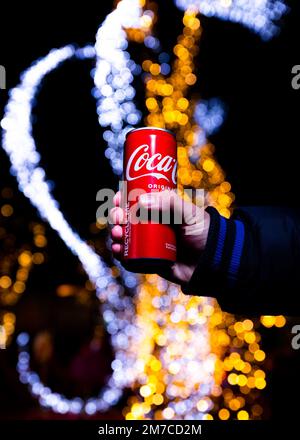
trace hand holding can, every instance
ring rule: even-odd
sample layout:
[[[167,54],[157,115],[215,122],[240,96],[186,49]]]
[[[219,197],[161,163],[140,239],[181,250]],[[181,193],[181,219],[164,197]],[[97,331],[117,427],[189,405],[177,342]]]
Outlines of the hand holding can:
[[[140,214],[138,203],[138,198],[162,191],[176,189],[177,157],[177,146],[174,134],[166,130],[153,127],[131,130],[127,136],[124,151],[124,182],[126,186],[123,199],[125,216],[125,220],[123,228],[124,239],[123,258],[124,266],[129,270],[136,272],[144,272],[146,267],[151,272],[156,273],[163,267],[169,266],[176,261],[176,240],[174,228],[170,224],[170,220],[165,216],[164,221],[160,222],[158,218],[144,219]]]

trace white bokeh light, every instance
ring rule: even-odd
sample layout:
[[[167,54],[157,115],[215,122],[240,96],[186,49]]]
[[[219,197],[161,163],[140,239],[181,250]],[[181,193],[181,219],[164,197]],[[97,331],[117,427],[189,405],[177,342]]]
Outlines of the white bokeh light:
[[[263,40],[268,40],[278,33],[279,28],[277,23],[288,10],[288,7],[283,0],[174,0],[176,6],[183,10],[190,8],[195,8],[208,17],[214,16],[223,20],[239,23],[259,34]]]
[[[117,280],[112,277],[111,270],[102,259],[73,229],[68,223],[51,193],[44,169],[40,165],[40,156],[37,150],[32,134],[32,108],[34,104],[35,98],[44,77],[64,62],[74,57],[81,59],[96,57],[94,48],[90,46],[80,49],[76,49],[72,46],[67,46],[60,49],[53,50],[46,56],[35,63],[22,74],[20,84],[10,91],[10,97],[5,109],[5,115],[1,122],[3,132],[2,139],[2,146],[9,156],[12,166],[11,170],[18,180],[19,188],[37,209],[42,218],[48,221],[51,226],[59,235],[68,247],[78,258],[90,279],[96,287],[97,296],[102,303],[102,309],[107,330],[110,335],[116,358],[121,359],[122,371],[117,374],[114,370],[107,384],[98,396],[92,399],[93,404],[87,405],[83,402],[80,410],[90,413],[96,404],[97,411],[106,411],[112,405],[116,403],[122,394],[123,388],[131,385],[134,381],[137,373],[134,364],[136,360],[134,351],[130,348],[137,345],[141,334],[136,330],[129,332],[129,328],[134,327],[135,310],[132,300],[124,295],[124,287],[118,284]],[[24,362],[25,356],[18,367],[21,382],[27,383],[32,393],[39,398],[41,405],[52,408],[56,412],[64,413],[75,408],[79,409],[80,398],[70,400],[61,395],[51,391],[40,382],[38,375],[29,371],[29,363]],[[137,285],[137,278],[122,269],[122,276],[124,285],[133,288]],[[104,314],[107,309],[110,313],[109,317]],[[124,338],[128,340],[124,349]],[[122,334],[123,342],[119,342]]]

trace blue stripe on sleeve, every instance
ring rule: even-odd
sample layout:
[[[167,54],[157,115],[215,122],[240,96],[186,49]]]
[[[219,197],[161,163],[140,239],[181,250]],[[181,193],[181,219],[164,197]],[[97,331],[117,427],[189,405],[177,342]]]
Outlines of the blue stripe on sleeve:
[[[244,244],[245,234],[245,230],[244,225],[241,221],[235,220],[236,232],[235,243],[234,241],[232,256],[230,261],[229,270],[229,277],[232,281],[236,280],[240,265],[241,258]]]
[[[213,266],[215,269],[219,267],[221,263],[222,255],[224,247],[226,235],[227,226],[227,222],[225,218],[221,216],[220,217],[220,226],[218,239],[214,258],[213,262]]]

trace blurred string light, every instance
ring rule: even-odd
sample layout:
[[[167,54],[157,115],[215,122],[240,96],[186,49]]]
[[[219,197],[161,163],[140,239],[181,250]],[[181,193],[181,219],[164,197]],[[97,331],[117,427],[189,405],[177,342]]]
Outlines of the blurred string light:
[[[20,84],[10,91],[10,98],[5,109],[5,115],[1,122],[1,126],[3,130],[2,143],[4,149],[10,157],[12,166],[11,171],[17,178],[20,189],[37,209],[43,219],[47,219],[52,228],[57,231],[66,244],[78,258],[96,286],[105,288],[111,279],[109,271],[102,262],[100,257],[73,231],[63,216],[55,199],[51,196],[49,184],[46,179],[45,171],[40,166],[40,156],[36,148],[35,142],[32,136],[32,125],[31,114],[37,92],[44,77],[62,63],[76,55],[76,49],[72,46],[67,46],[63,48],[51,51],[47,56],[39,60],[23,73]],[[82,57],[82,50],[79,51],[80,57]],[[93,49],[90,56],[94,56]]]
[[[275,327],[280,328],[284,327],[286,323],[286,319],[283,315],[275,316],[263,315],[265,316],[261,316],[260,321],[263,326],[267,328],[270,328]]]
[[[63,216],[55,199],[52,197],[45,173],[39,163],[40,158],[32,134],[31,112],[37,92],[44,77],[61,63],[73,57],[81,59],[95,57],[95,52],[93,47],[88,46],[82,49],[76,49],[72,46],[67,46],[63,48],[51,51],[47,56],[39,60],[23,73],[20,84],[10,92],[10,96],[1,125],[3,130],[3,147],[8,154],[12,164],[12,172],[17,178],[20,190],[27,196],[43,218],[47,220],[52,227],[60,236],[73,253],[77,255],[84,269],[95,286],[98,298],[103,302],[103,317],[110,335],[116,358],[113,367],[113,373],[97,400],[96,411],[105,411],[119,399],[125,386],[129,386],[135,379],[135,352],[129,347],[136,347],[139,335],[134,326],[134,319],[135,311],[131,299],[123,295],[124,287],[118,284],[111,270],[104,262],[101,257],[74,232]],[[125,286],[134,287],[137,279],[123,270]],[[59,411],[59,406],[52,405],[50,401],[46,400],[53,410]]]
[[[206,138],[216,133],[221,127],[223,125],[226,113],[224,104],[217,98],[213,98],[208,101],[202,100],[195,105],[194,116],[195,121],[204,131]],[[198,145],[207,141],[203,138],[198,140]]]
[[[44,172],[39,165],[39,157],[31,134],[32,130],[30,116],[35,95],[44,76],[73,55],[81,59],[97,56],[94,96],[98,99],[99,125],[110,127],[103,133],[108,145],[106,152],[116,174],[120,174],[122,153],[120,147],[127,131],[139,121],[140,114],[133,103],[132,74],[141,71],[126,52],[127,43],[123,27],[128,25],[133,41],[140,39],[155,52],[159,52],[159,42],[149,34],[156,17],[147,10],[142,15],[138,10],[141,3],[133,0],[122,0],[106,20],[102,32],[98,31],[96,49],[90,46],[77,50],[71,46],[53,51],[25,72],[20,85],[13,90],[2,122],[4,147],[10,156],[13,170],[19,181],[20,188],[59,234],[74,254],[78,256],[90,279],[96,286],[97,295],[103,302],[103,314],[116,356],[112,364],[113,374],[100,396],[78,405],[79,399],[66,399],[43,385],[36,374],[30,371],[28,354],[25,348],[29,341],[24,339],[21,349],[18,367],[22,379],[43,404],[58,412],[69,412],[76,400],[76,408],[89,414],[105,410],[117,401],[123,388],[136,382],[139,394],[131,397],[124,411],[126,418],[185,419],[209,419],[217,416],[223,420],[234,417],[239,419],[260,418],[263,409],[256,405],[252,405],[256,392],[266,386],[265,373],[256,366],[264,360],[265,354],[259,347],[260,335],[256,332],[252,321],[238,322],[230,315],[224,315],[213,301],[201,298],[184,297],[177,287],[153,275],[147,276],[138,289],[137,316],[131,299],[123,295],[124,288],[118,285],[114,275],[99,256],[68,225],[51,195]],[[210,200],[224,216],[230,217],[234,196],[221,168],[214,158],[214,148],[206,139],[210,128],[202,129],[194,119],[194,111],[211,123],[221,117],[212,118],[214,108],[200,107],[186,95],[197,80],[194,62],[202,29],[195,10],[187,10],[183,17],[184,29],[174,49],[175,58],[172,74],[167,77],[170,66],[168,54],[158,53],[158,62],[144,60],[142,67],[146,74],[146,105],[149,111],[146,121],[148,125],[169,128],[177,132],[179,167],[178,177],[180,190],[187,186],[206,188]],[[138,278],[121,270],[124,284],[134,289]],[[222,388],[225,380],[228,388]],[[124,87],[130,91],[124,94]],[[44,395],[52,396],[45,400]]]
[[[0,314],[0,324],[5,328],[5,344],[7,347],[10,343],[15,330],[16,315],[6,308],[10,308],[19,301],[26,289],[26,285],[30,272],[35,265],[43,264],[45,256],[41,249],[36,249],[32,252],[25,248],[21,249],[11,254],[7,254],[1,259],[0,268],[0,304],[3,308]],[[43,236],[46,239],[44,235],[44,226],[37,224],[34,229],[41,229],[37,234],[34,230],[34,239],[38,238],[39,242]]]
[[[210,353],[209,335],[205,313],[194,322],[195,308],[188,312],[182,303],[182,295],[178,287],[156,277],[148,276],[138,289],[137,324],[141,339],[136,355],[140,371],[136,379],[140,385],[139,392],[143,402],[133,396],[130,411],[125,407],[126,418],[186,418],[203,419],[213,404],[208,395],[211,394],[214,383],[214,370],[215,356]],[[118,174],[117,165],[122,173],[123,163],[122,159],[124,140],[124,136],[131,127],[125,123],[138,123],[139,119],[129,121],[126,112],[122,112],[122,104],[115,101],[106,109],[103,103],[108,102],[102,96],[97,104],[101,114],[99,120],[100,124],[111,128],[104,133],[105,140],[113,140],[106,152],[111,151],[114,171]],[[95,84],[101,95],[102,87],[107,87],[107,78],[111,77],[109,83],[121,85],[114,80],[120,76],[115,66],[116,59],[125,59],[121,54],[112,56],[116,47],[123,49],[127,46],[113,40],[111,51],[100,51],[107,43],[106,32],[110,32],[108,19],[97,35],[96,49],[99,48],[100,57],[95,70]],[[157,52],[160,46],[159,40],[148,34],[149,28],[144,29],[144,38],[141,37],[141,30],[135,28],[131,25],[127,32],[133,41],[144,41],[145,46]],[[160,54],[161,65],[157,63],[150,63],[149,70],[152,75],[168,74],[170,70],[168,54]],[[146,16],[151,18],[147,21],[151,26],[155,15],[147,8],[142,17]],[[125,67],[125,77],[132,81],[132,76]],[[195,331],[186,332],[192,321]],[[156,353],[155,346],[157,345],[162,348]],[[124,82],[121,86],[124,95]],[[187,384],[186,377],[191,378]],[[118,89],[113,92],[118,95]],[[103,71],[103,66],[108,71]],[[98,74],[101,80],[99,84]]]
[[[141,16],[140,0],[121,0],[113,12],[109,14],[97,32],[95,45],[96,57],[96,67],[94,71],[94,80],[95,84],[94,95],[97,100],[97,110],[100,126],[111,128],[104,132],[103,136],[108,145],[105,152],[115,174],[121,175],[123,171],[123,149],[126,133],[141,120],[141,113],[136,107],[133,101],[136,92],[132,84],[134,71],[139,72],[138,68],[126,50],[128,43],[125,28],[137,28],[142,27],[147,28],[151,26],[152,17],[146,14]]]
[[[0,209],[0,306],[3,308],[0,311],[0,325],[4,330],[2,336],[6,348],[10,343],[15,330],[16,317],[10,308],[17,303],[26,289],[26,284],[30,273],[34,265],[38,265],[43,263],[45,259],[45,253],[44,249],[47,243],[44,225],[37,223],[31,223],[26,229],[29,233],[33,243],[22,244],[20,247],[15,246],[15,235],[13,218],[15,211],[15,207],[13,201],[13,191],[8,187],[4,187],[1,191],[1,195],[2,201]]]
[[[206,298],[184,297],[175,286],[169,285],[166,296],[167,283],[154,275],[146,276],[137,298],[137,315],[142,327],[148,328],[145,346],[152,344],[153,348],[152,355],[147,357],[140,353],[139,358],[143,362],[145,375],[138,377],[136,396],[130,398],[124,412],[127,419],[213,419],[226,420],[232,418],[242,420],[262,418],[263,408],[256,402],[260,391],[266,387],[266,375],[261,366],[266,356],[260,345],[261,337],[257,330],[259,323],[251,320],[237,321],[232,315],[224,314],[215,302]],[[221,168],[214,158],[214,148],[207,138],[222,125],[225,115],[224,106],[216,99],[206,102],[187,99],[191,88],[197,81],[194,58],[197,54],[202,30],[200,21],[195,10],[186,10],[183,18],[184,28],[174,48],[175,59],[168,79],[161,73],[161,64],[164,60],[158,56],[158,62],[147,59],[143,61],[142,66],[145,73],[146,93],[145,103],[149,113],[145,118],[145,125],[167,128],[176,132],[179,164],[178,177],[179,190],[185,187],[205,188],[209,197],[206,203],[212,203],[226,218],[231,215],[234,196]],[[277,326],[284,326],[284,317],[263,317],[262,323],[277,322]],[[205,350],[195,340],[200,334]],[[203,205],[203,200],[195,201]],[[160,287],[165,283],[165,288]]]
[[[132,384],[141,367],[136,362],[136,352],[139,346],[138,342],[142,335],[134,326],[134,306],[131,299],[123,295],[124,287],[118,284],[111,271],[93,249],[84,242],[66,221],[50,191],[44,170],[39,165],[40,156],[37,152],[35,142],[32,136],[32,127],[31,114],[37,92],[44,77],[63,62],[73,57],[81,59],[92,58],[96,55],[95,49],[90,46],[76,50],[73,46],[67,46],[63,48],[51,51],[47,56],[39,60],[23,73],[20,84],[10,92],[10,99],[5,110],[5,115],[1,123],[3,130],[3,147],[8,154],[12,164],[12,173],[17,177],[20,188],[38,210],[40,214],[57,232],[74,254],[78,257],[90,279],[95,285],[98,298],[103,302],[103,317],[111,337],[112,345],[115,351],[115,359],[112,364],[113,373],[107,384],[93,403],[94,412],[107,410],[111,405],[115,404],[121,395],[123,388]],[[105,31],[97,37],[97,42],[103,48],[103,59],[98,61],[95,76],[107,65],[104,61],[104,53],[109,58],[114,49],[115,61],[112,72],[116,77],[116,81],[112,84],[117,95],[126,84],[122,82],[123,74],[126,79],[127,89],[132,90],[129,85],[132,79],[126,66],[127,55],[123,58],[123,51],[119,49],[118,44],[124,49],[122,41],[118,40],[103,46],[116,31],[121,39],[124,32],[122,26],[131,25],[138,15],[137,7],[139,3],[131,0],[123,0],[127,7],[123,10],[120,2],[117,9],[108,16],[105,22]],[[42,400],[42,395],[37,395],[45,406],[51,407],[55,411],[61,412],[60,403],[65,409],[67,400],[64,396],[60,396],[57,404],[53,404],[53,400]],[[136,286],[138,277],[121,269],[125,287],[132,288]],[[129,95],[120,99],[122,110],[119,114],[123,117],[135,105],[125,100],[130,99]],[[121,129],[123,124],[118,124],[113,117],[111,126],[116,131]],[[91,413],[91,405],[82,408],[86,413]],[[135,4],[135,13],[132,13],[132,8]],[[123,19],[127,13],[128,21]],[[116,174],[118,168],[112,168]],[[108,88],[101,91],[107,93]],[[109,112],[108,118],[113,114]],[[131,94],[131,100],[135,94]]]
[[[86,400],[79,398],[81,397],[68,398],[60,393],[52,391],[49,387],[43,384],[38,374],[30,369],[30,361],[29,346],[30,338],[27,333],[20,333],[17,338],[17,343],[19,350],[17,368],[19,375],[20,382],[27,385],[32,395],[38,399],[41,406],[48,408],[57,413],[64,414],[68,413],[75,414],[79,414],[83,412],[88,415],[92,415],[99,411],[101,412],[107,410],[111,404],[115,402],[118,395],[119,391],[115,389],[107,389],[98,397],[90,398]]]
[[[288,7],[285,1],[281,0],[196,0],[174,0],[176,5],[183,10],[190,8],[196,8],[196,10],[200,10],[202,14],[209,17],[214,16],[220,18],[220,19],[239,23],[259,34],[263,40],[268,40],[278,33],[279,29],[277,23],[288,10]]]

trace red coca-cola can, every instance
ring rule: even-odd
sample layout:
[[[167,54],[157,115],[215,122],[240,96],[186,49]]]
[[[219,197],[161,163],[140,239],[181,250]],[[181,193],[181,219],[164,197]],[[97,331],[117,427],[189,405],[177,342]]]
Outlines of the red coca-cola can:
[[[177,186],[177,148],[175,135],[167,130],[154,127],[146,127],[132,130],[127,134],[124,151],[124,178],[125,188],[123,200],[125,213],[124,230],[124,241],[123,264],[129,271],[144,273],[155,273],[163,267],[169,266],[176,261],[176,240],[174,228],[169,224],[154,222],[150,220],[146,222],[132,221],[140,192],[148,193],[166,190],[174,190]]]

